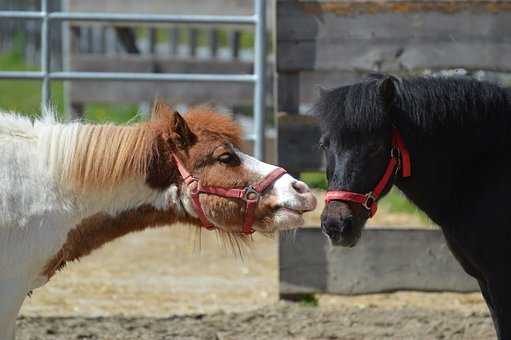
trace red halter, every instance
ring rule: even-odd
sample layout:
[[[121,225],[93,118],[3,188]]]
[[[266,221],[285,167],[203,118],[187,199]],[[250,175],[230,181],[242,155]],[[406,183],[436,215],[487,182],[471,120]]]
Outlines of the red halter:
[[[402,178],[411,176],[411,166],[409,153],[398,130],[393,128],[391,156],[383,176],[378,183],[373,191],[366,194],[362,194],[345,191],[328,191],[325,198],[326,203],[333,201],[345,201],[358,203],[369,212],[369,217],[372,217],[376,213],[377,207],[377,201],[393,175],[398,173],[400,169]]]
[[[189,189],[191,196],[194,209],[198,216],[203,226],[209,230],[217,228],[209,221],[202,208],[199,197],[201,193],[210,194],[223,197],[243,199],[246,203],[246,206],[242,234],[253,234],[255,231],[252,227],[255,221],[255,211],[262,192],[279,178],[287,172],[282,168],[276,168],[254,185],[250,185],[242,189],[233,188],[231,189],[220,187],[206,186],[202,186],[199,180],[191,175],[186,169],[178,157],[174,154],[172,154],[178,168],[178,170]]]

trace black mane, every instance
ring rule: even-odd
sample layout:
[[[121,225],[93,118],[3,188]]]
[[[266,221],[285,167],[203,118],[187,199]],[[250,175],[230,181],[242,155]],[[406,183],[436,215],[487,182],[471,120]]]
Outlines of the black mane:
[[[322,94],[320,99],[313,108],[314,113],[320,117],[323,129],[329,131],[333,128],[343,133],[354,131],[361,133],[373,133],[392,125],[396,125],[401,128],[414,130],[422,134],[435,135],[444,132],[463,129],[467,133],[476,133],[484,125],[490,125],[500,131],[504,128],[509,132],[511,124],[511,99],[509,90],[499,85],[467,78],[458,77],[444,78],[422,77],[407,79],[392,78],[395,91],[392,102],[386,105],[380,93],[379,85],[386,76],[382,75],[374,75],[365,81],[351,85],[337,88]]]

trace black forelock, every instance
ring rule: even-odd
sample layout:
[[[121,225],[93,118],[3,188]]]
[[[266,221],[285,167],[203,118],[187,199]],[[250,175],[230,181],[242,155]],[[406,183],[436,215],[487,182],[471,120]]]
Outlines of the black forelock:
[[[319,116],[323,130],[329,130],[333,128],[341,130],[344,132],[365,132],[370,133],[381,129],[389,124],[389,118],[385,111],[385,105],[379,95],[378,88],[378,79],[371,78],[366,81],[347,86],[343,86],[324,93],[316,104],[313,109],[314,114]]]

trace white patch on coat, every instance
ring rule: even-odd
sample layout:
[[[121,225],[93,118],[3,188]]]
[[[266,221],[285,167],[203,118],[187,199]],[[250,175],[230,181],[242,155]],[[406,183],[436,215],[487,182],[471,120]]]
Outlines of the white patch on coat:
[[[97,213],[107,213],[112,215],[147,204],[160,209],[174,209],[178,213],[184,213],[176,186],[172,186],[165,191],[155,190],[146,185],[144,178],[131,178],[112,188],[98,189],[85,192],[74,192],[72,187],[62,182],[61,174],[79,139],[80,123],[58,124],[51,114],[46,114],[44,118],[33,122],[29,119],[11,114],[0,113],[0,258],[0,339],[12,339],[16,317],[24,298],[29,291],[44,284],[46,280],[41,274],[45,265],[61,248],[67,238],[68,232],[72,229],[84,218]]]
[[[282,207],[273,213],[273,225],[271,230],[265,229],[268,232],[272,232],[278,229],[287,229],[302,226],[304,222],[303,218],[299,212],[307,210],[313,210],[316,206],[316,200],[305,183],[301,182],[305,192],[298,192],[295,187],[298,180],[288,174],[284,174],[274,182],[271,189],[267,194],[271,195],[276,200],[274,205]],[[239,151],[237,153],[241,160],[244,167],[253,173],[259,175],[261,179],[272,171],[278,167],[265,163]]]

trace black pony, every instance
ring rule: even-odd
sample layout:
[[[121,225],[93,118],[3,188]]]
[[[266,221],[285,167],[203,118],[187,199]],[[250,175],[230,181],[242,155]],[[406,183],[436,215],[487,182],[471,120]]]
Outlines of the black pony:
[[[399,131],[411,158],[411,176],[404,178],[397,172],[382,191],[384,196],[395,183],[403,193],[441,227],[450,248],[467,273],[476,278],[491,312],[499,339],[511,339],[511,210],[509,206],[511,197],[511,91],[498,85],[462,78],[418,78],[406,80],[384,75],[372,75],[367,81],[323,92],[314,110],[320,117],[322,133],[321,146],[325,151],[327,162],[327,174],[330,192],[340,190],[364,194],[372,191],[383,175],[391,158],[393,130]],[[323,231],[335,242],[347,246],[354,246],[369,215],[369,211],[360,204],[345,201],[333,200],[326,205],[321,220]]]

